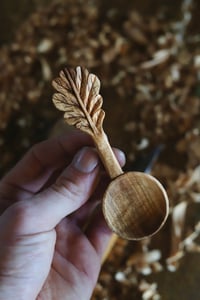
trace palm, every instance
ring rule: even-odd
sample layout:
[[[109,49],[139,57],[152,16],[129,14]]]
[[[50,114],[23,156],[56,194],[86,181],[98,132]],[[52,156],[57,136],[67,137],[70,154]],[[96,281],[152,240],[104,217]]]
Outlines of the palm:
[[[56,246],[51,269],[44,286],[37,299],[39,300],[68,299],[89,299],[95,284],[97,275],[100,267],[100,257],[86,235],[82,233],[80,229],[75,222],[69,222],[66,218],[56,227],[57,237]]]

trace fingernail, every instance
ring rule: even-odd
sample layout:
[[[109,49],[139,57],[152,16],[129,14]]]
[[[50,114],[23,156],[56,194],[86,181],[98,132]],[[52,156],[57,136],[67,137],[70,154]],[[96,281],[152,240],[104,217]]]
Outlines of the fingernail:
[[[80,172],[85,173],[89,173],[93,171],[96,167],[98,163],[98,158],[97,154],[93,149],[86,147],[85,147],[76,154],[72,162],[72,165]]]

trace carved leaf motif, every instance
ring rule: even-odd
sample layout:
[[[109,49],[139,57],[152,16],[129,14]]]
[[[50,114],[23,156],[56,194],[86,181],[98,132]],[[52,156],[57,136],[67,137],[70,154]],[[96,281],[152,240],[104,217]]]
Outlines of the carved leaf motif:
[[[102,97],[99,93],[100,87],[100,82],[98,78],[94,74],[90,74],[87,69],[80,67],[75,68],[77,69],[65,69],[59,73],[60,76],[53,81],[53,86],[57,92],[53,96],[53,102],[57,109],[65,112],[64,117],[65,121],[70,125],[73,125],[82,130],[92,135],[98,134],[102,129],[103,120],[105,115],[104,111],[101,109],[103,101]]]

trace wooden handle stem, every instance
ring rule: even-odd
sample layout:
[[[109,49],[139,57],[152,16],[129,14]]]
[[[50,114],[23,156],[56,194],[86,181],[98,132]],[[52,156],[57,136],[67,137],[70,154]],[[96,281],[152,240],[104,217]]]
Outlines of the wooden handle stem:
[[[94,137],[95,146],[96,146],[98,153],[105,168],[111,179],[113,179],[117,177],[122,174],[123,174],[123,172],[117,160],[109,143],[106,135],[102,129],[102,132]]]

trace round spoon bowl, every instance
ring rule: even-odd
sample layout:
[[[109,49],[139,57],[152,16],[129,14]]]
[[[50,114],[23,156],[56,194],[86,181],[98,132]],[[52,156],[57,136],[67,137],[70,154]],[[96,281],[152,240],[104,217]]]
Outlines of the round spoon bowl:
[[[168,215],[169,207],[169,203],[167,195],[162,185],[153,176],[140,172],[129,172],[121,175],[114,179],[109,185],[105,192],[103,199],[103,214],[110,229],[123,238],[131,240],[139,240],[153,235],[162,227],[165,222]]]

